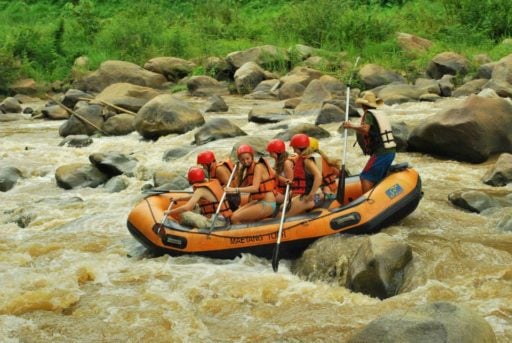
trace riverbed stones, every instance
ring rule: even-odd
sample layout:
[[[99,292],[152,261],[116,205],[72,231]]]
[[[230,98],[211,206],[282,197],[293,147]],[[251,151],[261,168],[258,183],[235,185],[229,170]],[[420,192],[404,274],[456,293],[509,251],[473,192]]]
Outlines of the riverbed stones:
[[[2,166],[4,167],[0,167],[0,191],[2,192],[6,192],[13,188],[21,177],[22,175],[21,171],[18,168],[10,166]]]
[[[353,343],[429,343],[437,343],[441,342],[450,343],[496,343],[496,337],[489,323],[477,313],[464,305],[447,302],[433,302],[410,309],[399,310],[388,313],[374,320],[352,337],[348,342]]]
[[[461,190],[455,191],[449,194],[448,198],[453,205],[472,212],[481,213],[489,209],[505,207],[512,207],[512,197],[510,197],[510,193],[506,190],[468,189],[463,189]]]
[[[494,166],[489,170],[486,173],[482,178],[482,181],[486,184],[497,187],[506,185],[512,182],[512,154],[508,153],[502,153],[499,157]]]
[[[94,153],[89,156],[89,159],[91,163],[104,173],[110,176],[115,176],[123,174],[129,176],[134,176],[134,171],[138,163],[137,159],[133,157],[120,153],[116,152],[109,152],[107,153]]]

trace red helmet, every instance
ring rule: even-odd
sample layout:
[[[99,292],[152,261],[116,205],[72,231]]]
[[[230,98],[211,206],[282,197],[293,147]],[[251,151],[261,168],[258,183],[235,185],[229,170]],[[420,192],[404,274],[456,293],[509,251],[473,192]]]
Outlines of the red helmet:
[[[252,147],[250,145],[246,144],[241,144],[237,149],[237,156],[239,156],[244,153],[249,153],[254,156],[254,151]]]
[[[269,141],[269,142],[266,149],[269,153],[274,153],[279,154],[284,152],[285,150],[285,143],[283,140],[279,139],[273,139]]]
[[[188,180],[190,184],[195,184],[193,183],[201,182],[205,180],[205,173],[203,169],[198,167],[191,167],[188,172]]]
[[[206,150],[201,152],[197,155],[197,163],[200,164],[210,164],[215,161],[215,157],[214,153],[210,150]]]
[[[296,134],[291,138],[290,145],[295,148],[302,149],[309,147],[309,137],[305,134],[299,133],[301,134]]]

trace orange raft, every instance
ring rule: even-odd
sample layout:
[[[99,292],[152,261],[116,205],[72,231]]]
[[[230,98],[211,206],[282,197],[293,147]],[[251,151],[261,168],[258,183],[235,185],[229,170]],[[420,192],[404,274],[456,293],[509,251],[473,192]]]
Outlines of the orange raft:
[[[422,196],[420,175],[406,164],[392,166],[388,176],[367,193],[361,195],[361,187],[358,175],[346,178],[344,207],[336,199],[305,214],[285,218],[282,233],[279,253],[281,258],[297,258],[314,241],[321,237],[338,233],[361,234],[373,233],[402,219],[415,210]],[[209,228],[198,228],[181,225],[175,217],[165,215],[171,198],[182,195],[176,192],[147,196],[130,212],[127,223],[130,233],[148,249],[153,253],[174,255],[197,254],[214,258],[232,259],[244,252],[271,259],[277,239],[280,221],[280,212],[273,218],[264,219],[255,223],[217,226],[210,232]]]

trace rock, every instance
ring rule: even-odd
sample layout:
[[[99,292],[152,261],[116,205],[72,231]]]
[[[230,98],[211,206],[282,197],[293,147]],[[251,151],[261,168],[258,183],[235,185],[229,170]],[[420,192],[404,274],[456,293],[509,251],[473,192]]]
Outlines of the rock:
[[[443,75],[447,74],[452,75],[465,75],[469,68],[469,61],[464,57],[456,53],[452,52],[444,52],[435,56],[430,62],[427,68],[426,73],[431,77],[435,79],[440,79]]]
[[[58,105],[49,105],[41,109],[41,112],[46,118],[54,120],[65,120],[70,118],[70,114],[67,110],[62,107]]]
[[[511,82],[512,78],[512,54],[504,57],[494,64],[492,72],[491,78],[485,87],[493,89],[496,93],[502,97],[512,97],[512,86]]]
[[[163,189],[170,190],[182,190],[190,187],[187,179],[185,176],[187,171],[182,169],[176,170],[161,169],[156,171],[153,176],[153,180],[156,187]]]
[[[296,44],[288,49],[288,54],[291,58],[293,60],[303,61],[312,56],[312,55],[318,50],[312,47],[300,44]]]
[[[312,80],[309,84],[304,92],[301,103],[295,108],[294,115],[299,116],[305,116],[309,115],[318,116],[320,113],[324,102],[332,99],[331,95],[319,80]]]
[[[441,93],[438,81],[437,80],[421,78],[417,78],[415,82],[415,86],[421,94],[427,94],[425,93],[440,95]]]
[[[209,57],[203,62],[203,66],[206,74],[220,81],[229,81],[233,79],[234,71],[234,67],[229,64],[226,60],[218,57]]]
[[[404,278],[404,270],[412,259],[412,248],[406,244],[394,239],[390,236],[382,233],[373,236],[369,236],[366,242],[362,244],[351,261],[349,271],[348,278],[349,288],[354,291],[359,292],[382,299],[384,299],[398,294]]]
[[[205,112],[226,112],[230,109],[226,103],[222,97],[218,95],[212,95],[208,100],[207,108],[206,108]]]
[[[90,187],[94,188],[104,183],[108,180],[108,176],[100,171],[99,169],[92,165],[80,163],[72,163],[74,164],[69,164],[58,167],[55,174],[56,181],[58,186],[65,189],[72,189],[78,187]]]
[[[395,82],[400,83],[405,83],[406,81],[401,75],[393,71],[387,70],[381,66],[376,64],[366,64],[359,70],[358,74],[366,89],[372,89],[377,87]]]
[[[68,120],[62,124],[59,128],[59,135],[63,137],[71,135],[79,135],[83,134],[91,136],[99,130],[95,127],[101,128],[103,124],[104,120],[102,114],[103,108],[98,105],[88,105],[78,108],[75,112],[82,118],[79,118],[76,114],[72,114]]]
[[[234,75],[235,84],[238,93],[242,95],[251,93],[256,87],[259,83],[265,79],[265,73],[263,69],[257,64],[253,62],[247,62],[237,69]]]
[[[77,89],[68,89],[65,94],[61,97],[60,102],[67,107],[73,110],[77,102],[81,101],[84,99],[88,99],[92,100],[94,98],[92,95]]]
[[[138,163],[137,159],[133,157],[127,156],[123,154],[115,152],[110,152],[108,153],[95,153],[90,155],[89,158],[90,162],[102,172],[110,176],[110,177],[119,175],[123,174],[129,176],[134,176],[134,170]]]
[[[280,100],[293,98],[297,98],[302,96],[306,88],[302,83],[296,82],[285,82],[278,90],[278,97]]]
[[[13,188],[16,184],[19,179],[21,178],[22,174],[20,170],[14,167],[8,166],[2,166],[4,167],[0,167],[0,191],[2,192],[6,192]]]
[[[32,96],[37,94],[38,90],[37,83],[32,79],[23,79],[17,81],[9,87],[9,89],[12,93],[19,94],[29,95]]]
[[[456,206],[467,210],[473,212],[479,213],[487,209],[497,206],[497,202],[495,202],[493,198],[484,192],[476,190],[468,190],[464,191],[459,191],[453,192],[449,194],[448,199]]]
[[[395,139],[396,145],[396,150],[399,152],[404,152],[408,150],[409,129],[406,123],[404,122],[397,122],[399,123],[392,122],[391,124],[393,135]]]
[[[193,149],[190,147],[186,147],[180,146],[182,147],[178,147],[167,150],[164,154],[162,159],[167,162],[175,160],[188,154]]]
[[[482,90],[484,86],[488,81],[489,80],[483,79],[475,79],[470,81],[455,89],[453,93],[452,94],[453,97],[468,96],[473,94],[477,94]]]
[[[181,79],[191,74],[196,65],[195,63],[180,58],[174,57],[157,57],[151,59],[144,64],[144,69],[160,74],[164,75],[169,81],[176,82]]]
[[[489,323],[477,313],[465,306],[447,302],[435,302],[409,309],[395,311],[385,314],[371,322],[351,338],[347,343],[393,343],[397,342],[404,343],[438,343],[442,342],[449,343],[496,343],[496,337]]]
[[[418,100],[422,92],[415,86],[403,83],[393,83],[384,86],[377,92],[377,96],[383,100],[385,104],[390,105],[403,103]]]
[[[21,113],[22,111],[22,107],[18,100],[16,98],[12,97],[6,97],[0,104],[0,110],[4,112],[5,113]]]
[[[203,125],[205,121],[201,113],[185,102],[169,94],[163,94],[154,98],[144,105],[138,112],[134,119],[134,125],[136,130],[146,139],[156,139],[161,136],[174,133],[182,134],[191,130],[196,127]]]
[[[288,142],[294,134],[303,133],[318,139],[330,137],[330,133],[326,130],[318,126],[311,124],[305,123],[294,126],[283,132],[278,133],[274,138],[278,138]]]
[[[497,161],[493,167],[489,170],[485,174],[482,179],[484,183],[495,187],[504,186],[512,182],[512,154],[506,153],[502,153],[499,157]]]
[[[337,106],[327,103],[325,103],[315,121],[315,125],[319,125],[331,123],[342,122],[345,120],[345,116],[344,111]]]
[[[199,129],[198,129],[194,135],[196,145],[202,145],[207,143],[211,141],[227,138],[242,136],[248,135],[236,125],[227,119],[223,118],[215,118],[210,120],[204,125]]]
[[[116,193],[121,191],[127,188],[128,186],[128,182],[127,177],[122,175],[118,175],[108,180],[104,185],[105,190],[110,193]]]
[[[270,67],[274,67],[280,65],[288,65],[289,61],[289,58],[286,50],[277,47],[272,45],[265,45],[261,46],[255,47],[242,51],[238,51],[230,53],[225,57],[226,61],[236,69],[240,68],[244,64],[248,62],[253,62],[265,68]]]
[[[412,131],[408,141],[410,150],[444,156],[460,161],[475,163],[483,162],[493,153],[512,152],[512,119],[512,104],[506,100],[502,99],[486,98],[475,95],[471,95],[463,102],[455,107],[443,111],[426,119]]]
[[[134,115],[126,113],[122,113],[108,118],[104,123],[102,129],[109,135],[114,136],[127,135],[135,130],[134,123]]]
[[[246,136],[241,138],[238,142],[234,144],[229,157],[231,161],[236,161],[238,160],[236,152],[239,146],[243,144],[247,144],[251,146],[254,150],[256,156],[260,156],[267,155],[266,149],[268,141],[260,137],[254,136]]]
[[[122,61],[109,60],[102,63],[98,70],[86,76],[82,79],[75,82],[74,87],[85,92],[100,92],[108,86],[117,83],[122,83],[126,82],[136,85],[153,88],[161,88],[167,81],[163,75],[149,71],[133,63]]]
[[[430,49],[432,45],[431,41],[411,34],[399,32],[397,34],[397,40],[400,47],[404,50],[410,53],[416,54],[420,54],[426,52]]]
[[[219,82],[215,79],[211,77],[203,75],[194,76],[186,81],[186,85],[189,93],[193,96],[201,96],[224,95],[228,95],[229,91],[227,87]]]
[[[132,112],[137,112],[149,101],[162,93],[161,92],[149,87],[140,86],[124,82],[126,83],[114,83],[104,88],[94,99],[91,103],[102,104],[117,112],[122,112],[121,110],[111,107],[110,104]]]
[[[83,147],[91,145],[93,141],[89,136],[85,135],[70,135],[66,137],[59,143],[59,146],[78,147]]]
[[[306,88],[312,80],[319,79],[323,74],[322,72],[315,69],[304,67],[296,67],[284,76],[280,78],[281,84],[283,85],[287,83],[300,83]]]
[[[282,107],[282,104],[278,104],[270,103],[272,104],[267,104],[255,106],[249,111],[248,116],[248,122],[265,123],[274,123],[289,119],[291,117],[291,113],[286,109]]]

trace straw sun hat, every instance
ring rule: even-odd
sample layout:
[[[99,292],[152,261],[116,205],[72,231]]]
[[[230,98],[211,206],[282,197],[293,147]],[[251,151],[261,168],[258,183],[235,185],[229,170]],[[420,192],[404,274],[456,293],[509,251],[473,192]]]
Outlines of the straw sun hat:
[[[356,104],[361,106],[364,105],[371,108],[376,108],[382,105],[383,104],[383,100],[379,98],[378,99],[374,93],[370,91],[366,91],[361,98],[357,98],[355,102]]]

